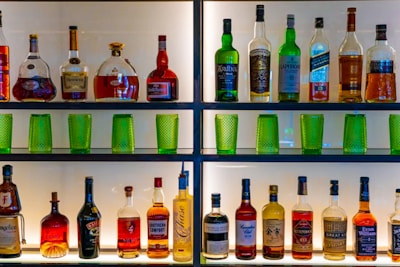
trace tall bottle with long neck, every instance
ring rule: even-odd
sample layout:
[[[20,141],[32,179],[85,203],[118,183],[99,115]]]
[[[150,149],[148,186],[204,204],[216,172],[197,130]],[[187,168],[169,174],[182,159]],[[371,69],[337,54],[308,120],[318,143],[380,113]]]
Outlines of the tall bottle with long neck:
[[[10,77],[9,73],[10,67],[9,50],[9,46],[7,41],[4,35],[2,25],[2,12],[0,9],[0,102],[9,102],[10,100]]]
[[[250,98],[251,102],[270,102],[270,79],[271,67],[270,63],[271,55],[271,45],[269,41],[266,37],[266,33],[264,17],[264,5],[256,5],[256,20],[254,26],[254,37],[248,45],[249,61],[249,71],[250,93]]]
[[[395,211],[391,214],[389,215],[388,222],[388,254],[389,256],[392,260],[392,262],[400,262],[400,246],[398,245],[400,242],[400,188],[395,189]]]

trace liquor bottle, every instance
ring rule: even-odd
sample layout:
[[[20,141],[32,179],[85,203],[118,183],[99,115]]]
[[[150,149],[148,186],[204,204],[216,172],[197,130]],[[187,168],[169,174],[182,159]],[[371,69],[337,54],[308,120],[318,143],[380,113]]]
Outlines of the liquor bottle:
[[[158,46],[157,65],[156,69],[149,74],[147,78],[147,101],[173,101],[179,99],[179,81],[177,75],[170,69],[168,65],[168,58],[166,46],[166,35],[158,35]]]
[[[59,212],[58,204],[59,200],[58,199],[57,192],[52,192],[51,205],[51,209],[50,213],[41,220],[41,225],[40,252],[42,256],[49,258],[57,258],[62,257],[68,254],[69,248],[69,221],[67,217]]]
[[[380,25],[376,25],[376,38],[375,45],[367,50],[366,75],[367,73],[365,93],[365,101],[370,102],[396,102],[396,88],[395,65],[395,51],[388,43],[386,35],[386,27],[385,23]]]
[[[295,259],[312,259],[313,243],[312,237],[313,235],[313,212],[311,207],[308,202],[307,181],[307,177],[303,176],[298,176],[298,194],[297,201],[296,205],[292,208],[292,257]]]
[[[356,260],[361,261],[375,261],[377,257],[377,221],[375,217],[371,212],[369,206],[369,177],[360,177],[360,185],[359,210],[354,216],[352,220],[353,228],[353,249],[355,256]]]
[[[287,14],[287,26],[285,39],[285,43],[280,47],[279,52],[279,61],[278,84],[278,98],[280,102],[298,102],[300,93],[300,66],[301,52],[300,48],[296,45],[296,33],[294,28],[295,18],[293,14]]]
[[[140,230],[140,215],[133,205],[133,186],[127,186],[124,188],[126,200],[126,204],[118,210],[117,217],[117,246],[118,256],[122,258],[134,258],[139,256],[140,252],[141,245]]]
[[[324,21],[322,17],[316,17],[315,20],[315,31],[310,43],[309,54],[310,52],[310,63],[309,86],[309,102],[327,102],[329,99],[329,76],[330,56],[329,43],[324,31]]]
[[[17,186],[12,182],[12,178],[13,168],[11,165],[3,165],[3,182],[0,186],[0,215],[11,215],[18,214],[22,209],[18,192]]]
[[[362,102],[361,90],[363,62],[363,49],[356,36],[356,7],[351,7],[347,9],[347,32],[345,38],[339,48],[339,102]]]
[[[164,205],[164,195],[162,187],[162,178],[157,176],[154,180],[153,205],[148,209],[147,214],[148,236],[148,241],[147,256],[150,258],[164,258],[168,257],[169,253],[169,213],[168,209]]]
[[[225,214],[220,211],[220,200],[221,198],[219,193],[213,193],[211,196],[212,205],[212,209],[210,213],[206,214],[204,218],[203,225],[203,232],[204,230],[203,239],[203,257],[210,259],[224,259],[228,257],[229,249],[229,223],[228,218]]]
[[[250,92],[250,98],[251,102],[270,102],[270,77],[271,67],[270,63],[271,55],[271,45],[269,41],[266,37],[266,34],[264,18],[264,5],[256,5],[256,20],[254,26],[254,37],[248,45],[249,61],[249,70]]]
[[[78,234],[78,243],[79,257],[83,259],[90,259],[99,257],[100,247],[101,219],[101,215],[98,209],[93,200],[93,177],[89,176],[85,178],[85,201],[77,216]]]
[[[251,205],[250,190],[250,179],[246,178],[242,180],[242,199],[241,204],[237,210],[235,214],[236,226],[236,235],[235,254],[236,258],[246,260],[254,259],[256,256],[256,220],[257,216],[255,208]]]
[[[126,102],[136,102],[139,94],[139,83],[138,76],[134,68],[122,56],[122,50],[125,45],[122,43],[114,42],[109,44],[109,48],[111,51],[111,56],[101,64],[94,78],[94,94],[96,102],[117,102],[121,101]]]
[[[238,102],[238,86],[239,64],[239,53],[232,45],[233,40],[231,32],[231,19],[223,19],[222,47],[216,51],[215,56],[215,91],[216,89],[215,101],[228,102]]]
[[[89,70],[87,65],[79,58],[78,39],[78,26],[69,26],[69,58],[64,64],[60,66],[61,85],[62,93],[62,98],[67,101],[82,101],[86,100],[87,96],[88,84],[88,74]]]
[[[28,55],[24,62],[19,67],[18,78],[12,90],[13,95],[18,101],[29,102],[48,102],[55,98],[57,90],[51,79],[49,65],[39,56],[38,35],[36,34],[29,34],[29,40],[30,46]]]
[[[263,257],[267,259],[282,259],[284,256],[284,241],[285,211],[283,206],[278,203],[278,185],[269,185],[269,203],[264,206],[262,210],[262,215],[263,223],[262,221],[263,231]]]
[[[192,201],[187,197],[186,188],[186,177],[184,173],[181,173],[178,178],[179,192],[178,196],[173,200],[173,259],[178,262],[183,262],[192,260],[192,218]]]
[[[395,209],[394,213],[390,214],[388,220],[388,255],[392,260],[392,262],[400,262],[400,245],[399,247],[400,241],[400,188],[395,189]]]
[[[323,254],[325,259],[332,260],[342,260],[345,258],[346,248],[347,226],[347,216],[344,210],[338,205],[338,201],[339,189],[338,180],[330,180],[330,205],[324,209],[321,216],[322,218],[322,236]]]
[[[10,79],[9,72],[10,68],[9,53],[9,48],[8,43],[4,35],[2,27],[2,12],[0,9],[0,83],[0,102],[9,102],[10,100]]]

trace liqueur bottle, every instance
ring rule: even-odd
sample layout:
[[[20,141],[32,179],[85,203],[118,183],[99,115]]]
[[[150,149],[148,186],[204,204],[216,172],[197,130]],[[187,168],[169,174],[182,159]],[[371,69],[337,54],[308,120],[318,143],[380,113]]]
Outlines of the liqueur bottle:
[[[137,210],[134,208],[132,195],[133,195],[133,186],[127,186],[124,188],[126,200],[126,204],[118,210],[117,217],[117,248],[118,256],[122,258],[135,258],[139,256],[140,252],[141,245],[140,230],[140,216]]]
[[[330,205],[324,209],[321,216],[322,218],[322,234],[323,254],[325,259],[332,260],[342,260],[345,258],[346,248],[347,226],[347,216],[344,210],[338,205],[338,201],[339,189],[338,180],[330,180]]]
[[[166,46],[166,35],[158,35],[158,47],[157,64],[157,68],[150,73],[147,78],[147,101],[173,101],[179,99],[179,81],[177,75],[169,68],[168,63],[168,58]]]
[[[367,73],[365,93],[365,101],[373,103],[376,102],[396,102],[396,88],[395,65],[395,51],[388,43],[386,35],[386,27],[385,23],[380,25],[376,25],[376,38],[375,45],[367,50],[366,74]]]
[[[271,45],[269,41],[266,37],[266,34],[264,18],[264,5],[256,5],[256,20],[254,26],[254,37],[248,45],[249,61],[249,70],[250,92],[250,98],[251,102],[270,102],[270,77],[271,67],[270,63],[271,55]]]
[[[38,35],[36,34],[29,34],[29,40],[30,46],[28,55],[24,62],[19,67],[18,78],[12,90],[13,95],[18,101],[33,102],[47,102],[52,100],[56,95],[56,88],[51,79],[49,65],[39,56]]]
[[[278,185],[269,185],[269,203],[264,206],[262,210],[262,214],[263,238],[263,257],[267,259],[282,259],[284,256],[284,241],[285,211],[283,206],[278,203]]]
[[[8,43],[4,35],[2,27],[2,12],[0,9],[0,102],[9,102],[10,100],[10,78],[9,73],[10,67],[9,52],[9,48]]]
[[[69,26],[69,58],[60,68],[61,83],[62,95],[63,100],[70,101],[82,101],[86,100],[87,96],[88,84],[88,74],[89,70],[87,65],[79,58],[78,43],[78,26]]]
[[[362,102],[361,90],[363,62],[363,49],[356,36],[356,7],[351,7],[347,9],[347,32],[345,38],[339,48],[339,102]]]
[[[169,253],[169,234],[168,236],[169,228],[169,213],[168,209],[164,205],[164,195],[162,187],[162,178],[157,176],[154,180],[153,205],[148,209],[147,214],[148,236],[148,241],[147,256],[150,258],[164,258],[168,257]]]
[[[306,260],[312,258],[313,242],[312,238],[313,232],[313,212],[311,207],[308,202],[307,181],[307,177],[303,176],[298,176],[298,191],[297,204],[293,207],[292,212],[292,257],[295,259],[302,259]]]
[[[216,51],[215,56],[215,91],[216,89],[215,101],[228,102],[238,102],[238,86],[239,64],[239,53],[232,45],[233,40],[231,32],[231,19],[223,19],[222,47]]]
[[[300,93],[300,64],[301,52],[300,48],[296,45],[296,33],[294,27],[295,20],[294,15],[288,13],[287,18],[287,27],[286,32],[285,43],[280,47],[279,52],[279,61],[278,84],[278,98],[280,102],[298,102]]]
[[[256,256],[256,218],[257,216],[255,208],[251,205],[250,194],[250,179],[244,178],[246,179],[242,179],[242,199],[241,204],[237,210],[235,215],[236,225],[236,237],[235,254],[236,258],[246,260],[254,259]]]
[[[219,193],[215,193],[211,194],[212,208],[211,212],[207,214],[204,218],[203,225],[203,232],[204,230],[203,239],[203,257],[210,259],[224,259],[228,257],[229,249],[229,224],[228,217],[220,211],[220,200],[221,198]]]
[[[354,216],[352,220],[353,228],[353,249],[356,260],[361,261],[375,261],[377,257],[377,221],[375,217],[371,212],[369,206],[369,177],[360,177],[360,185],[359,210]]]
[[[389,256],[392,260],[392,262],[400,262],[400,207],[400,188],[395,189],[395,197],[396,195],[395,204],[395,209],[394,213],[390,214],[389,218],[388,219],[388,254]]]
[[[121,56],[123,47],[126,46],[123,43],[115,42],[108,45],[111,51],[111,56],[101,64],[94,78],[94,94],[96,102],[115,102],[124,101],[137,102],[139,91],[139,82],[137,74],[134,68]]]
[[[309,86],[309,102],[327,102],[329,99],[329,76],[330,56],[329,43],[324,31],[324,21],[322,17],[316,17],[315,20],[315,29],[314,34],[310,43],[310,63]]]
[[[78,214],[77,218],[78,234],[78,243],[79,257],[83,259],[90,259],[98,257],[100,251],[101,215],[98,209],[93,200],[93,177],[89,176],[85,178],[85,201],[81,209]]]
[[[57,258],[62,257],[68,254],[69,248],[69,222],[68,218],[59,212],[58,205],[59,200],[58,199],[57,192],[52,192],[51,205],[51,209],[50,213],[41,220],[41,225],[40,252],[42,256],[49,258]]]

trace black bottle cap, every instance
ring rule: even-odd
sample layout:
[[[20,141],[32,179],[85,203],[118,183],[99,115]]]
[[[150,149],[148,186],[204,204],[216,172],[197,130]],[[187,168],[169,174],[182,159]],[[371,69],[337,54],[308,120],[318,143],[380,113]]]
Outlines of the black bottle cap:
[[[359,200],[362,201],[369,201],[369,184],[368,186],[369,181],[369,177],[360,177],[360,196]]]
[[[77,30],[78,28],[78,26],[69,26],[69,30]]]
[[[220,193],[212,193],[211,197],[212,203],[212,207],[220,207]]]
[[[307,177],[305,176],[299,176],[298,179],[298,195],[305,195],[309,194],[307,192]]]
[[[330,183],[330,195],[338,195],[339,188],[338,184],[338,180],[331,180]]]
[[[231,19],[227,18],[226,18],[224,19],[223,20],[223,33],[230,34],[231,32]]]
[[[264,5],[257,5],[256,8],[256,21],[260,22],[264,21]]]
[[[318,17],[316,18],[315,19],[315,28],[323,28],[324,26],[324,21],[322,17]]]
[[[400,188],[398,188],[394,191],[397,193],[400,193]]]
[[[12,175],[13,167],[10,165],[4,165],[3,168],[3,176],[10,176]]]
[[[386,31],[387,29],[387,25],[385,24],[379,24],[377,25],[376,26],[376,31]]]

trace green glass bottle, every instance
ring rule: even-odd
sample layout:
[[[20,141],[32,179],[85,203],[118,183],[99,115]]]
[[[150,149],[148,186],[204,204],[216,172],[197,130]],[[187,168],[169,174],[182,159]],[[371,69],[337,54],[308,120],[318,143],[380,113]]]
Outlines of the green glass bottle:
[[[288,13],[287,18],[287,25],[285,43],[280,47],[279,54],[278,98],[280,102],[298,102],[300,93],[300,65],[301,51],[299,47],[295,44],[296,36],[294,25],[294,15]]]
[[[230,102],[238,102],[238,80],[239,58],[239,53],[232,45],[233,38],[231,32],[231,19],[224,19],[223,24],[222,47],[218,49],[215,55],[215,84],[216,92],[215,101]]]

